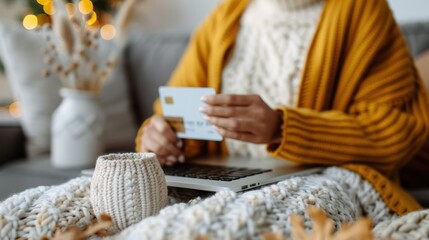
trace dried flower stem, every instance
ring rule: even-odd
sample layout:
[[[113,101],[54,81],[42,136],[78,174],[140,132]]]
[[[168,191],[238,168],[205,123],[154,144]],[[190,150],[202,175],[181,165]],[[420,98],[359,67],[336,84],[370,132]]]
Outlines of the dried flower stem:
[[[54,73],[56,73],[65,87],[98,93],[103,89],[112,73],[125,44],[127,30],[132,18],[132,13],[136,0],[126,0],[122,7],[118,12],[116,24],[119,35],[114,42],[116,45],[111,51],[105,63],[100,63],[99,42],[100,40],[98,36],[87,29],[85,20],[89,15],[82,15],[78,10],[72,18],[68,16],[64,0],[55,0],[57,11],[54,15],[53,21],[54,33],[57,38],[52,38],[48,31],[47,27],[43,27],[46,39],[49,45],[43,52],[48,69],[42,73],[46,77],[50,76]],[[74,5],[78,6],[80,0],[73,0]]]
[[[74,39],[73,32],[71,28],[70,22],[68,21],[66,16],[60,14],[56,14],[55,17],[55,21],[54,30],[61,39],[61,44],[62,42],[63,47],[68,54],[71,55],[73,54],[74,46]]]
[[[136,1],[137,0],[125,0],[124,4],[123,2],[122,8],[119,11],[117,16],[115,26],[116,24],[118,34],[118,38],[117,39],[120,45],[124,44],[126,40],[127,34],[126,35],[129,26],[132,19],[132,14],[135,7]]]

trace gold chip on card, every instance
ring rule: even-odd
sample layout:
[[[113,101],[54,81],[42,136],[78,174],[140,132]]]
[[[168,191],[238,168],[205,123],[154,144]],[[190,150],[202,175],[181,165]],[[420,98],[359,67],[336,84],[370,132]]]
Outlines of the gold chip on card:
[[[199,140],[222,141],[222,136],[218,134],[212,125],[207,123],[204,118],[204,114],[200,112],[201,107],[205,106],[204,102],[201,99],[202,97],[217,94],[214,88],[183,87],[163,87],[159,87],[160,102],[162,107],[162,112],[163,116],[168,117],[170,124],[174,129],[178,137],[182,139],[195,139]]]
[[[165,98],[165,102],[166,104],[170,104],[170,105],[174,104],[174,100],[173,97],[167,96]]]
[[[185,132],[184,119],[180,117],[165,117],[165,119],[169,125],[173,128],[175,132],[179,133],[183,133]]]

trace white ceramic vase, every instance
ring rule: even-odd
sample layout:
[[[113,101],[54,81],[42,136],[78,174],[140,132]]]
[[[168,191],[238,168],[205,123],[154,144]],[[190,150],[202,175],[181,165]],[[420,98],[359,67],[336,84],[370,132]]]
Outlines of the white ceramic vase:
[[[90,92],[81,91],[77,90],[64,88],[59,91],[64,100],[54,113],[52,121],[51,156],[52,163],[55,167],[62,168],[85,168],[94,166],[98,156],[103,152],[104,143],[103,142],[103,135],[105,127],[105,115],[98,102],[98,96]]]
[[[95,215],[98,217],[103,213],[110,215],[117,230],[122,230],[131,225],[138,223],[144,218],[157,214],[163,208],[168,204],[168,192],[164,173],[155,154],[151,153],[131,153],[127,154],[112,154],[99,157],[95,169],[91,183],[90,198]]]

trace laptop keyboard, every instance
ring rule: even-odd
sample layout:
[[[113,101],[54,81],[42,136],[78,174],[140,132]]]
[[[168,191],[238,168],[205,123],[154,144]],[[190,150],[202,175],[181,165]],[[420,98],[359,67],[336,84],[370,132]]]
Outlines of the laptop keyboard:
[[[241,168],[235,167],[217,166],[196,164],[192,164],[186,163],[188,164],[174,165],[176,166],[166,167],[164,165],[163,169],[165,174],[170,176],[187,177],[192,178],[213,180],[222,181],[231,181],[255,175],[272,171],[273,170],[267,169],[261,169]]]

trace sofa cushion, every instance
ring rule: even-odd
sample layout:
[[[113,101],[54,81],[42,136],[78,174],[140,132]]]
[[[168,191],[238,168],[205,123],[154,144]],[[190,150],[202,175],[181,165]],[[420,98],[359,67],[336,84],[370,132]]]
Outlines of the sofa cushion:
[[[40,153],[48,151],[50,143],[50,135],[49,133],[51,116],[47,113],[52,113],[56,108],[61,100],[59,94],[55,94],[60,87],[60,82],[52,76],[48,78],[43,78],[41,72],[44,67],[41,50],[45,45],[44,41],[39,39],[43,37],[34,31],[27,31],[13,22],[0,22],[0,34],[2,37],[0,40],[0,47],[2,50],[2,59],[5,66],[7,79],[9,80],[15,96],[19,98],[21,109],[21,122],[28,141],[27,149],[30,155],[36,155]]]
[[[21,119],[23,128],[27,138],[27,152],[30,157],[49,152],[50,144],[51,116],[61,101],[58,91],[62,86],[56,74],[52,74],[49,78],[42,77],[42,72],[46,67],[43,61],[43,55],[42,51],[47,45],[42,34],[36,31],[28,31],[18,24],[13,22],[0,21],[0,45],[8,79],[9,79],[14,92],[21,102],[22,115]],[[114,71],[108,83],[101,93],[100,102],[102,107],[105,111],[107,120],[106,133],[104,139],[107,149],[114,151],[125,150],[132,150],[134,146],[134,138],[137,128],[131,108],[128,92],[128,87],[123,65],[121,64]],[[99,59],[107,59],[111,43],[103,41],[100,45]]]
[[[188,43],[189,37],[189,33],[167,32],[144,32],[139,35],[137,35],[131,39],[127,53],[127,62],[131,93],[133,106],[137,122],[140,123],[153,114],[153,103],[158,96],[158,87],[164,85],[169,79],[180,59]]]
[[[429,207],[429,189],[420,189],[418,190],[411,190],[410,193],[424,208],[428,209]]]
[[[426,70],[425,64],[429,59],[429,52],[425,53],[427,51],[429,51],[429,22],[424,22],[420,23],[413,23],[405,24],[401,26],[403,33],[409,46],[410,51],[416,59],[416,65],[420,71]],[[422,189],[416,189],[410,190],[410,192],[424,208],[429,208],[429,189],[420,188]],[[409,178],[414,180],[420,176],[421,181],[425,182],[426,177],[424,177],[424,172],[418,174],[416,173],[410,173]],[[427,88],[429,88],[429,79],[424,79]],[[427,75],[427,71],[421,75],[424,77]]]

